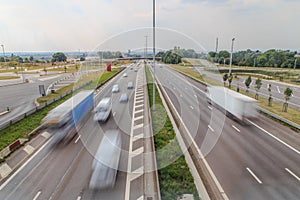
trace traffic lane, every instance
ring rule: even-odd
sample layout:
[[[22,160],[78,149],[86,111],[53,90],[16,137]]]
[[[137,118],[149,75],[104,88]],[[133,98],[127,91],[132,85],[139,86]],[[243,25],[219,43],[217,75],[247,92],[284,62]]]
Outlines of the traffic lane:
[[[276,175],[281,174],[278,176],[283,177],[283,179],[287,178],[291,178],[292,177],[287,177],[288,173],[283,175],[281,170],[278,170],[276,166],[274,170],[271,172],[275,173],[268,177],[276,177]],[[224,156],[221,154],[224,152],[224,148],[220,148],[220,153],[216,153],[216,155],[222,155],[215,159],[219,162],[221,161]],[[251,152],[246,155],[238,156],[235,157],[240,158],[246,158],[252,155],[256,155],[258,153],[256,152]],[[229,133],[235,131],[235,129],[228,127],[230,126],[226,126],[224,127],[224,131]],[[249,160],[253,160],[257,159],[261,162],[266,159],[269,158],[269,155],[264,155],[263,159],[259,158],[252,158]],[[277,155],[279,153],[274,150],[277,150],[279,148],[275,147],[275,149],[268,150],[271,152],[277,152],[274,154],[270,156],[273,157]],[[265,196],[268,197],[274,198],[278,199],[280,199],[283,197],[279,194],[276,196]],[[268,192],[261,192],[263,193],[256,197],[256,199],[260,199],[260,197],[266,195],[264,194]],[[232,147],[230,146],[236,146],[238,145],[236,144],[241,144],[244,140],[241,143],[240,141],[233,145],[230,144],[226,146]],[[294,194],[291,192],[289,193],[290,197],[296,197],[294,196],[297,191],[294,190]],[[247,199],[247,193],[241,193],[245,196],[238,198],[236,199],[242,199],[246,197]],[[231,176],[234,177],[233,175],[227,177],[223,180],[228,180],[232,181]],[[268,145],[269,147],[273,145],[274,141],[271,141],[269,137],[266,140],[271,142],[271,145]],[[240,146],[238,149],[242,149],[246,146],[247,142],[245,144]],[[265,144],[261,142],[260,143],[259,147],[261,147],[265,146]],[[268,162],[267,164],[263,163],[262,166],[267,166],[270,170],[270,166],[268,166]],[[212,165],[215,166],[226,166],[225,164],[218,164],[216,165]],[[225,169],[234,169],[234,166],[230,166]],[[287,191],[280,191],[281,193],[285,193],[285,195],[290,188],[288,188]],[[255,147],[247,147],[251,150],[252,149],[258,149]],[[228,141],[233,141],[235,137],[228,139]],[[282,154],[281,158],[285,158],[287,156],[283,155]],[[240,151],[234,150],[230,151],[233,152],[238,152]],[[229,162],[229,164],[230,164],[234,163],[234,159],[233,161]],[[282,161],[280,162],[282,163],[286,163],[286,160]],[[254,139],[250,137],[249,139],[246,139],[246,141],[251,139],[253,140]],[[203,144],[203,141],[198,142],[196,141],[198,143]],[[243,172],[245,175],[249,175],[248,174],[243,171],[242,174]],[[232,122],[229,118],[229,123],[233,123]],[[223,146],[217,144],[216,147],[221,146]],[[234,170],[233,172],[238,172],[238,170]],[[222,137],[221,135],[220,141],[222,141]],[[232,188],[236,190],[236,186]],[[251,131],[247,130],[251,134],[252,130]],[[292,178],[291,182],[295,181]],[[223,172],[225,170],[218,170]],[[230,160],[229,157],[228,159],[224,159],[226,160]],[[292,165],[297,166],[295,163]],[[211,119],[207,119],[208,122]],[[224,123],[228,125],[228,122]],[[239,126],[239,124],[236,124],[236,126]],[[216,151],[214,147],[213,151]],[[264,152],[267,150],[261,150]],[[239,167],[238,169],[243,169]],[[251,195],[251,192],[248,194]],[[229,155],[231,154],[227,154],[225,155]],[[250,185],[252,184],[250,181]],[[249,135],[251,136],[254,137],[252,136],[254,135]],[[293,160],[294,158],[290,159]],[[276,174],[275,176],[272,175]],[[247,191],[248,189],[244,190]],[[228,129],[230,130],[225,130]],[[209,156],[211,155],[210,153]],[[239,165],[234,165],[237,166]],[[283,169],[285,168],[280,168]],[[221,175],[223,174],[222,172]]]
[[[80,161],[74,172],[70,177],[70,181],[62,187],[61,194],[60,192],[56,199],[65,199],[66,197],[70,198],[70,192],[71,194],[75,187],[77,192],[72,194],[71,198],[76,199],[79,197],[83,199],[124,199],[125,190],[126,182],[126,177],[129,143],[129,135],[123,130],[130,130],[131,118],[127,116],[129,112],[128,110],[133,101],[131,101],[126,104],[122,104],[118,102],[118,94],[113,96],[113,107],[116,111],[115,112],[106,123],[93,122],[91,118],[89,121],[90,124],[86,126],[95,128],[93,131],[84,132],[88,129],[81,129],[84,131],[78,134],[81,135],[80,141],[84,144],[85,148],[86,147],[82,157],[85,161]],[[122,151],[120,161],[119,171],[117,175],[116,185],[113,189],[101,190],[93,190],[88,187],[90,178],[92,173],[91,168],[91,164],[93,160],[93,156],[97,149],[105,131],[109,130],[111,129],[118,129],[120,132],[122,140],[122,149],[125,151]],[[90,141],[86,140],[87,136],[92,132],[97,135],[90,137]],[[80,177],[80,181],[77,180],[76,176]],[[107,96],[105,92],[101,95]],[[124,124],[120,125],[120,120]]]
[[[262,80],[262,87],[261,89],[267,92],[268,90],[268,85],[271,84],[272,91],[276,93],[283,94],[285,89],[288,87],[290,87],[295,92],[293,96],[296,98],[300,98],[299,87],[300,86],[294,86],[290,84],[285,84],[277,81],[271,80],[260,79]],[[247,77],[245,76],[239,76],[240,82],[244,82],[245,81]],[[252,83],[251,85],[253,88],[254,89],[256,77],[252,79]]]
[[[126,174],[122,172],[117,174],[116,187],[110,190],[106,190],[98,191],[89,189],[89,183],[92,172],[92,162],[93,162],[95,153],[98,149],[99,145],[107,130],[118,129],[117,125],[114,118],[112,117],[105,123],[94,122],[92,116],[88,121],[88,123],[83,127],[79,133],[80,137],[79,142],[83,144],[84,148],[83,151],[78,159],[77,163],[73,166],[68,175],[56,194],[54,199],[76,199],[80,196],[83,199],[120,199],[124,198]],[[129,146],[129,139],[126,134],[119,130],[121,135],[122,141],[122,149],[126,150]],[[120,168],[125,169],[127,166],[127,161],[128,155],[124,152],[122,152],[120,163]]]
[[[47,179],[60,180],[60,178],[56,179],[53,179],[53,176],[46,176],[49,178],[45,178],[46,183],[45,183],[47,186],[47,190],[46,188],[44,193],[43,191],[43,195],[47,196],[47,195],[49,196],[51,192],[51,196],[53,192],[53,191],[50,190],[52,189],[49,189],[51,186],[48,187],[49,183],[48,183]],[[57,161],[58,166],[53,168],[56,170],[57,169],[61,169],[63,173],[64,172],[67,170],[62,169],[60,165],[61,162],[65,162],[65,160],[63,159],[58,162]],[[73,156],[68,155],[64,155],[63,157],[72,158]],[[48,165],[46,163],[46,166],[50,165],[56,165],[52,163],[48,163]],[[32,190],[35,192],[37,192],[36,194],[40,192],[41,191],[36,191]],[[28,192],[27,190],[24,194],[28,194]],[[61,174],[56,172],[53,174]],[[23,175],[19,174],[18,175],[18,176],[22,176]],[[66,147],[67,150],[70,147]],[[32,191],[29,187],[28,189],[30,189],[29,191]],[[95,126],[91,126],[89,127],[93,127]],[[90,121],[93,119],[88,120]],[[54,187],[56,185],[55,183]],[[93,132],[95,131],[90,131]],[[95,141],[97,141],[96,139]],[[27,176],[26,178],[28,178]],[[29,180],[28,182],[30,182]],[[41,183],[40,185],[42,185]],[[41,193],[40,195],[42,195]],[[76,151],[75,152],[76,154]],[[23,176],[24,177],[24,174]]]
[[[263,127],[267,124],[268,124],[271,132],[277,137],[291,145],[300,148],[300,137],[298,133],[288,127],[285,126],[267,117],[262,114],[259,114],[259,120],[256,120],[255,123],[262,127]],[[198,97],[200,97],[199,101],[200,100],[205,98],[201,93],[205,91],[206,86],[205,86],[199,82],[187,77],[184,79],[184,75],[182,75],[178,73],[178,77],[181,77],[181,80],[187,80],[191,84],[195,86],[195,88],[199,88],[198,89],[194,90],[199,92]],[[208,105],[209,109],[213,106]],[[170,70],[174,72],[176,72],[176,71],[169,69]]]
[[[66,170],[69,166],[76,155],[77,151],[80,147],[73,145],[68,146],[68,148],[62,148],[56,147],[56,140],[51,139],[47,142],[45,147],[41,149],[41,151],[26,165],[11,179],[0,192],[1,199],[33,199],[36,194],[42,189],[46,188],[44,192],[47,193],[54,189],[58,182],[64,174]]]

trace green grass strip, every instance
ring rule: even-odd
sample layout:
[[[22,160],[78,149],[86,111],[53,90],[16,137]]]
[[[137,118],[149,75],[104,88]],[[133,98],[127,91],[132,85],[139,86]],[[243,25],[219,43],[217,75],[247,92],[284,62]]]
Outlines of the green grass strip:
[[[161,193],[161,198],[165,200],[172,200],[177,199],[178,195],[185,194],[193,194],[195,199],[199,199],[198,193],[194,183],[194,179],[189,170],[189,168],[185,161],[185,159],[177,140],[176,135],[173,129],[172,123],[167,115],[161,99],[158,92],[156,92],[155,101],[156,107],[155,111],[151,110],[152,122],[153,130],[155,134],[154,142],[157,154],[157,158],[159,181]],[[146,73],[148,86],[148,90],[150,105],[151,107],[153,104],[153,91],[152,76],[150,72],[148,67],[146,67]],[[179,157],[175,161],[170,164],[167,163],[174,158],[172,158],[173,156]],[[162,115],[164,119],[166,115],[166,120],[162,119]],[[169,152],[173,152],[171,156]]]

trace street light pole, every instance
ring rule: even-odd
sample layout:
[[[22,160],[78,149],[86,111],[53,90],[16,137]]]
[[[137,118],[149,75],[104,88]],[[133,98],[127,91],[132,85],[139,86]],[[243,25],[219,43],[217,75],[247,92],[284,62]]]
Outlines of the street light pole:
[[[233,51],[233,47],[235,38],[233,38],[232,41],[231,50],[230,61],[230,65],[229,74],[231,74],[232,63]]]
[[[155,110],[155,84],[156,81],[155,76],[155,0],[153,0],[153,110]]]
[[[2,43],[1,45],[3,52],[4,60],[5,66],[6,64],[5,53],[4,49],[4,45]],[[7,69],[7,66],[6,67]]]
[[[297,58],[296,57],[294,64],[294,69],[296,69],[297,62]]]
[[[146,40],[146,44],[145,55],[144,56],[146,61],[147,59],[147,42],[148,36],[144,36]]]

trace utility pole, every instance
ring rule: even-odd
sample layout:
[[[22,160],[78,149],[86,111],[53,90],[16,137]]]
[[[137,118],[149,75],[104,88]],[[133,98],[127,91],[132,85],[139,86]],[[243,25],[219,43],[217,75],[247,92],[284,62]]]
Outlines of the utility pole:
[[[148,36],[144,36],[146,40],[146,44],[145,53],[144,58],[145,56],[145,60],[147,60],[147,44]]]
[[[5,66],[6,64],[6,60],[5,56],[4,45],[2,43],[1,45],[3,52],[4,60]],[[7,66],[6,67],[7,69]]]
[[[232,63],[233,51],[233,47],[235,38],[233,38],[232,41],[231,50],[230,61],[230,65],[229,74],[231,74]]]
[[[154,75],[153,80],[153,110],[155,110],[155,102],[156,104],[155,99],[156,99],[155,94],[155,85],[156,81],[155,76],[155,0],[153,0],[153,77]]]
[[[296,57],[294,64],[294,69],[296,69],[297,62],[297,58]]]
[[[216,54],[218,51],[218,36],[216,39]]]

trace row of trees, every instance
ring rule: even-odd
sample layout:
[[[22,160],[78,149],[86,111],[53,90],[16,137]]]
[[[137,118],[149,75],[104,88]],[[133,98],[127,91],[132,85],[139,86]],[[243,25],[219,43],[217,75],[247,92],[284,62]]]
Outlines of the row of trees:
[[[14,62],[25,63],[40,62],[44,62],[39,60],[34,60],[34,57],[32,56],[26,57],[24,58],[20,56],[16,56],[13,54],[12,53],[10,57],[4,56],[6,57],[0,57],[0,62]]]
[[[284,91],[284,95],[285,101],[283,104],[282,112],[287,112],[288,105],[288,101],[289,101],[293,93],[293,90],[289,87],[287,87]],[[256,92],[255,95],[255,99],[257,99],[258,101],[259,95],[259,91],[261,88],[262,84],[262,80],[259,78],[258,77],[255,81],[255,85],[254,87]],[[231,74],[227,74],[227,73],[223,75],[224,86],[226,86],[226,81],[228,81],[228,87],[231,88],[231,84],[233,79],[233,75]],[[251,76],[248,76],[244,83],[246,87],[246,91],[247,95],[249,93],[249,89],[252,82],[252,80]],[[272,106],[272,95],[271,90],[272,92],[272,88],[271,84],[268,84],[268,93],[269,91],[268,104],[270,106]],[[239,92],[239,86],[237,86],[237,92]]]
[[[26,57],[24,58],[20,56],[16,56],[13,54],[12,53],[10,57],[5,56],[7,57],[3,58],[5,57],[0,57],[0,62],[12,62],[19,63],[36,63],[49,62],[51,61],[45,61],[34,59],[34,57],[32,56]],[[51,62],[65,62],[67,59],[66,55],[65,54],[61,52],[56,52],[58,53],[54,53],[52,56]]]
[[[289,68],[293,68],[296,63],[296,68],[300,68],[300,57],[297,56],[297,52],[292,52],[288,50],[287,51],[279,50],[272,49],[265,52],[258,51],[253,51],[249,49],[245,51],[240,51],[233,53],[233,57],[232,62],[233,65],[243,66],[264,67],[268,67]],[[215,62],[221,64],[229,64],[230,60],[230,53],[227,51],[221,51],[217,53],[215,52],[210,52],[208,53],[209,59],[210,61]]]

